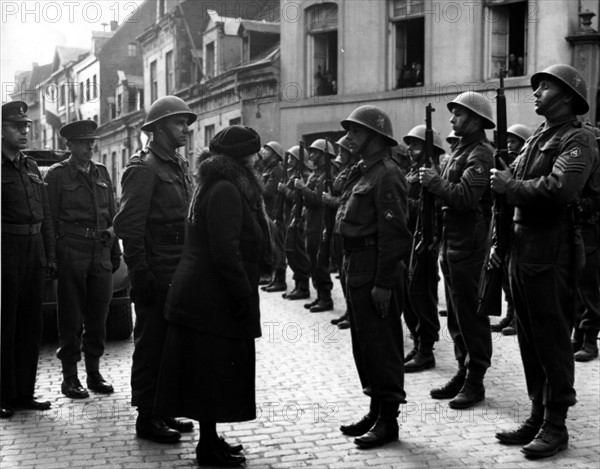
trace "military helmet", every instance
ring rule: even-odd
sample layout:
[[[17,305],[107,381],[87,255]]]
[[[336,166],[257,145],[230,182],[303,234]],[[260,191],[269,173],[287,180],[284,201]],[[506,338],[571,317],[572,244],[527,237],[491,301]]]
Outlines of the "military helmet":
[[[344,135],[338,140],[334,143],[339,147],[344,149],[349,152],[352,152],[348,144],[348,140],[346,136],[347,135]]]
[[[514,124],[507,128],[507,133],[510,134],[514,135],[519,138],[525,141],[532,135],[532,131],[526,126],[522,124]]]
[[[491,129],[495,128],[495,124],[493,120],[493,115],[491,103],[481,94],[473,91],[467,91],[460,94],[446,105],[451,112],[455,106],[459,105],[469,110],[484,119],[484,129]]]
[[[294,158],[294,159],[299,160],[300,156],[299,157],[300,149],[299,145],[294,145],[285,152],[290,155]]]
[[[455,131],[453,130],[452,129],[446,138],[445,141],[451,145],[455,142],[461,139],[460,138],[460,137],[456,135]]]
[[[166,117],[183,114],[188,116],[188,125],[196,121],[197,115],[191,111],[188,105],[180,98],[175,96],[169,95],[157,99],[151,106],[148,112],[144,123],[141,128],[144,131],[152,131],[155,124],[160,120]]]
[[[414,138],[425,142],[426,129],[426,125],[422,124],[416,126],[411,129],[407,135],[403,137],[403,142],[410,146],[410,138]],[[440,135],[434,128],[433,131],[433,139],[434,147],[441,153],[445,152]]]
[[[332,144],[328,142],[324,139],[317,139],[307,148],[312,149],[314,149],[322,151],[324,153],[328,154],[332,156],[335,156],[335,152]]]
[[[556,79],[575,93],[574,110],[578,116],[589,112],[589,105],[587,99],[587,87],[585,82],[578,70],[571,66],[564,64],[554,64],[540,72],[534,73],[531,77],[531,85],[534,92],[538,88],[540,81],[546,78]]]
[[[275,141],[267,142],[264,146],[269,148],[275,152],[282,159],[284,155],[284,151],[282,147],[279,143]]]
[[[381,135],[385,138],[387,145],[392,147],[397,145],[398,143],[393,136],[393,130],[390,117],[382,110],[376,106],[368,105],[363,105],[353,110],[347,118],[341,121],[342,126],[347,132],[349,128],[350,123],[356,123],[365,127]]]

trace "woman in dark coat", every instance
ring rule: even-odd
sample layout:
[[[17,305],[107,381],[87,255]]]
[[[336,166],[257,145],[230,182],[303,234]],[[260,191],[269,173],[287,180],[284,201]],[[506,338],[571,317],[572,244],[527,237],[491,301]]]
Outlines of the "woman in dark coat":
[[[259,175],[253,168],[257,153],[261,148],[259,135],[252,129],[241,126],[230,126],[217,134],[210,143],[211,156],[199,166],[199,183],[194,193],[186,226],[184,251],[171,285],[165,311],[169,326],[167,341],[164,350],[155,408],[159,415],[188,417],[200,422],[200,439],[196,451],[198,463],[202,465],[235,466],[244,463],[240,445],[231,446],[217,435],[216,423],[248,421],[256,418],[255,391],[255,339],[261,336],[258,284],[262,269],[269,269],[270,239],[262,195],[263,187]]]

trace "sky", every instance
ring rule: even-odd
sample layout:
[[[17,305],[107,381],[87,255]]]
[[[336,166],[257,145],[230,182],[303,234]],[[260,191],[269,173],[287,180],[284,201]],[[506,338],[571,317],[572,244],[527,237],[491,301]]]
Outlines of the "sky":
[[[91,31],[110,31],[109,21],[117,21],[120,25],[134,12],[142,0],[53,1],[49,0],[1,0],[0,5],[1,15],[0,22],[0,54],[2,90],[2,101],[6,103],[7,96],[14,88],[14,76],[16,72],[30,70],[34,61],[42,65],[52,62],[56,45],[84,48],[91,48]],[[101,23],[107,23],[106,28]]]

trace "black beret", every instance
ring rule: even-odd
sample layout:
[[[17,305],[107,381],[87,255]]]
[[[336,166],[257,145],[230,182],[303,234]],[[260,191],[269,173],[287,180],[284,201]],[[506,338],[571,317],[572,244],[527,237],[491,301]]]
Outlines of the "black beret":
[[[210,142],[209,148],[211,152],[225,155],[234,158],[239,158],[256,153],[261,149],[260,137],[254,129],[247,127],[238,125],[234,125],[225,128],[216,134]]]
[[[70,141],[77,140],[96,139],[100,138],[94,133],[98,126],[96,122],[92,120],[80,120],[64,125],[59,131],[61,136]]]
[[[26,112],[27,114],[28,107],[26,103],[22,101],[12,101],[2,105],[2,121],[23,122],[27,122],[32,123],[33,121],[27,117]]]

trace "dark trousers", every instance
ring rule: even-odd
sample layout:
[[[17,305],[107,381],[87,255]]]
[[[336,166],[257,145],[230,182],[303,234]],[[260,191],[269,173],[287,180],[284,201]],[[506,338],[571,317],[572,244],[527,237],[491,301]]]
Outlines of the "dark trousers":
[[[492,348],[490,322],[488,317],[477,315],[478,284],[481,270],[485,259],[485,250],[483,246],[473,251],[443,250],[442,254],[441,269],[444,276],[448,315],[448,328],[454,343],[455,356],[460,367],[466,367],[468,371],[483,375],[491,364]]]
[[[576,397],[574,386],[574,360],[571,342],[571,334],[574,318],[572,307],[572,293],[570,283],[572,279],[570,245],[566,236],[553,240],[555,234],[548,231],[522,229],[517,225],[510,260],[511,287],[517,321],[517,333],[529,397],[533,402],[553,408],[575,405]]]
[[[269,225],[271,230],[272,240],[272,246],[274,262],[274,272],[282,271],[285,272],[287,266],[285,248],[285,227],[283,223],[279,223],[269,220]]]
[[[343,265],[346,281],[347,303],[351,328],[352,349],[356,367],[364,393],[368,396],[383,402],[404,403],[406,396],[404,388],[403,338],[401,321],[402,301],[402,281],[401,272],[399,272],[397,287],[393,288],[389,314],[383,319],[375,310],[371,296],[371,291],[374,285],[377,250],[372,248],[345,252]]]
[[[109,247],[97,240],[89,239],[82,239],[66,236],[59,239],[57,244],[58,266],[58,282],[57,291],[59,348],[56,356],[62,361],[64,376],[71,376],[77,373],[76,363],[81,360],[81,350],[85,356],[86,368],[88,372],[98,371],[99,361],[104,352],[106,337],[106,320],[112,295],[112,266]]]
[[[41,305],[44,288],[45,272],[43,265],[45,258],[42,238],[40,234],[29,236],[2,234],[2,276],[1,284],[2,288],[1,335],[1,364],[0,375],[1,383],[0,398],[4,401],[10,401],[19,398],[33,398],[42,332],[42,314]]]
[[[600,251],[598,248],[598,224],[594,225],[584,225],[582,231],[586,257],[585,261],[585,265],[579,277],[579,307],[577,308],[576,315],[575,327],[584,331],[600,331]]]
[[[307,286],[310,275],[310,267],[308,257],[306,250],[306,241],[304,224],[301,220],[300,222],[293,222],[288,228],[285,234],[285,250],[288,264],[293,273],[293,277],[296,282],[305,282]]]
[[[131,382],[132,394],[132,405],[138,407],[138,412],[151,412],[154,404],[159,376],[162,354],[168,327],[168,323],[164,318],[163,312],[169,284],[157,281],[154,300],[151,304],[135,304],[136,319],[134,329],[134,350],[132,360]]]
[[[439,340],[440,321],[437,308],[438,300],[437,288],[439,279],[438,268],[438,252],[426,249],[419,253],[414,253],[417,257],[412,280],[409,287],[410,307],[404,308],[404,319],[413,337],[423,350],[430,352],[433,344]]]
[[[314,288],[319,292],[324,291],[331,291],[333,287],[330,272],[330,267],[329,256],[319,256],[320,247],[323,241],[322,238],[322,232],[319,230],[307,230],[306,241],[306,251],[308,255],[310,270],[310,274]]]

